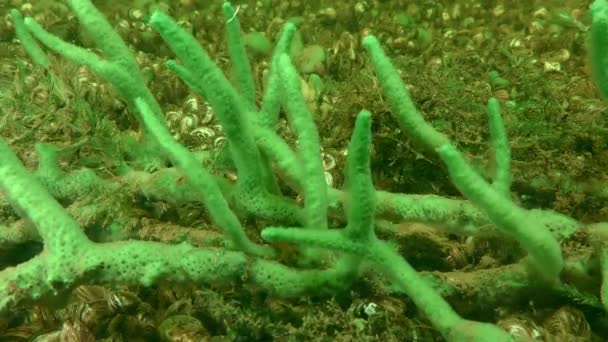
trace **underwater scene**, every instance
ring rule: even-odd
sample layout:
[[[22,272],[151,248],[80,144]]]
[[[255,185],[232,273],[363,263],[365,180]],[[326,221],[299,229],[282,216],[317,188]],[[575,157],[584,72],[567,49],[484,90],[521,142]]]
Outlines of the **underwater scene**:
[[[264,342],[608,341],[608,0],[344,0],[230,0],[0,0],[0,342],[164,342]]]

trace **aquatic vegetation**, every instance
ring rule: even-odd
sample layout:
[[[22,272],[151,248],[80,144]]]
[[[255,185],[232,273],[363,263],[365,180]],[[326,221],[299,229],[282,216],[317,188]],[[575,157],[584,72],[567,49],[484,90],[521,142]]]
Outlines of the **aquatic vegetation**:
[[[190,152],[177,138],[173,129],[207,138],[217,132],[197,128],[198,117],[163,111],[131,51],[99,11],[87,0],[71,0],[68,4],[101,53],[76,46],[46,31],[33,18],[23,18],[17,10],[11,11],[17,37],[36,65],[54,72],[41,45],[111,84],[141,127],[136,135],[126,130],[108,140],[103,148],[123,153],[111,156],[115,175],[107,178],[88,168],[65,172],[59,161],[61,154],[70,154],[70,149],[37,142],[38,168],[30,173],[5,140],[0,140],[0,187],[6,200],[31,226],[14,224],[0,226],[6,244],[31,239],[43,242],[44,250],[33,257],[0,271],[0,311],[7,311],[21,303],[59,296],[82,284],[108,283],[149,287],[158,284],[213,284],[245,280],[280,298],[291,298],[315,294],[331,295],[345,292],[371,268],[396,292],[406,294],[446,340],[454,341],[512,341],[511,327],[525,325],[519,320],[496,325],[462,318],[444,298],[465,286],[480,287],[486,298],[502,297],[505,285],[524,287],[547,287],[580,301],[587,299],[594,307],[607,306],[604,285],[600,298],[586,297],[585,269],[599,267],[604,282],[608,274],[608,251],[603,224],[585,226],[565,215],[548,210],[524,209],[511,199],[511,153],[498,98],[489,98],[486,106],[495,171],[488,181],[447,136],[432,126],[419,112],[397,70],[374,34],[367,35],[362,43],[374,68],[377,81],[397,123],[412,141],[437,154],[444,164],[451,180],[467,200],[430,195],[412,195],[376,190],[372,181],[371,158],[373,112],[362,110],[357,114],[347,151],[343,190],[328,185],[319,132],[289,50],[297,28],[295,22],[285,22],[273,51],[263,93],[258,96],[236,9],[229,2],[223,5],[228,47],[235,82],[231,82],[192,34],[168,15],[158,11],[149,17],[150,28],[158,32],[177,58],[166,64],[209,107],[225,141],[209,151]],[[510,266],[480,274],[479,279],[421,276],[391,244],[378,237],[386,221],[433,223],[454,234],[468,236],[493,234],[514,240],[528,255]],[[178,207],[199,202],[220,234],[194,241],[187,236],[172,243],[145,241],[119,216],[113,217],[110,203],[79,200],[104,197],[119,201],[121,196]],[[598,0],[592,9],[595,71],[599,88],[605,93],[604,40],[608,25],[608,4]],[[596,246],[600,261],[565,257],[561,244],[583,232]],[[171,324],[195,327],[198,335],[205,329],[188,316],[176,315],[161,324],[165,335],[174,334]],[[275,130],[284,111],[295,143],[286,139]],[[245,222],[253,218],[266,224],[255,236]],[[102,232],[84,231],[84,224],[101,220]],[[450,262],[458,264],[463,254],[456,249],[450,251]],[[567,314],[582,327],[578,313]],[[54,83],[60,93],[64,87],[59,80]],[[374,315],[369,303],[365,315]],[[314,63],[319,63],[319,53],[314,53]],[[66,209],[61,202],[72,203]]]

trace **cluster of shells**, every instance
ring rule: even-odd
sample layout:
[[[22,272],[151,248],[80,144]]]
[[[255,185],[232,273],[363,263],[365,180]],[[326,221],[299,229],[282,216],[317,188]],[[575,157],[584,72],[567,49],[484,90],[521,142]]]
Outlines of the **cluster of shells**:
[[[0,340],[13,341],[25,341],[48,342],[52,341],[71,342],[90,342],[97,341],[99,336],[110,336],[100,341],[124,341],[132,338],[160,340],[169,342],[180,341],[201,341],[207,337],[208,333],[202,323],[195,318],[188,315],[189,305],[189,299],[168,298],[169,306],[163,310],[157,310],[148,303],[143,301],[136,293],[126,288],[111,290],[101,286],[79,286],[73,293],[71,299],[64,309],[55,311],[40,305],[34,307],[28,314],[23,324],[17,327],[11,328],[6,327],[7,322],[0,320],[0,329],[4,325],[5,329],[1,329]]]
[[[226,143],[226,138],[223,134],[222,126],[216,122],[213,108],[207,103],[199,97],[194,95],[189,95],[185,100],[180,108],[170,110],[165,113],[166,120],[171,133],[176,140],[196,150],[215,150],[220,148]],[[346,149],[336,151],[322,148],[321,155],[325,178],[328,185],[332,186],[336,183],[334,174],[337,163],[336,158],[345,159],[347,153]]]
[[[142,9],[130,9],[127,18],[121,18],[118,22],[116,29],[124,40],[136,46],[141,47],[141,43],[147,41],[151,37],[155,35],[150,24],[144,21],[145,14]]]
[[[147,21],[147,16],[154,10],[158,10],[165,13],[171,13],[181,27],[193,34],[197,38],[205,32],[213,32],[218,28],[213,26],[223,22],[217,20],[217,12],[206,10],[200,10],[192,8],[192,5],[183,5],[183,0],[181,6],[168,5],[170,3],[157,2],[149,5],[144,8],[140,7],[129,8],[126,13],[119,11],[117,13],[117,22],[116,29],[123,39],[137,48],[149,52],[158,51],[159,36],[154,31],[151,26]],[[223,43],[220,37],[216,38]],[[199,6],[206,6],[204,3]],[[212,50],[216,49],[212,46]]]
[[[178,109],[167,111],[165,114],[170,131],[175,139],[197,150],[208,150],[217,149],[223,146],[226,142],[226,138],[223,134],[223,130],[221,125],[216,123],[214,119],[215,116],[212,107],[198,97],[192,95],[187,97],[182,106]]]
[[[565,306],[556,310],[543,320],[538,320],[532,317],[525,315],[513,315],[500,320],[497,324],[514,337],[524,340],[537,341],[590,341],[592,337],[590,326],[586,319],[584,314],[580,310],[570,306]]]

